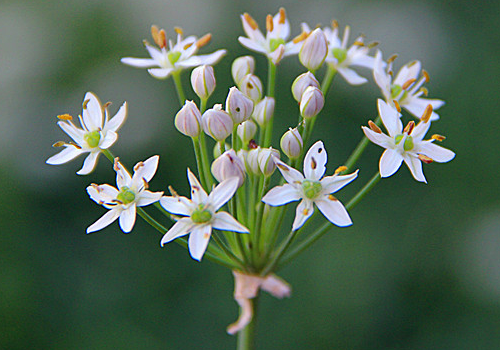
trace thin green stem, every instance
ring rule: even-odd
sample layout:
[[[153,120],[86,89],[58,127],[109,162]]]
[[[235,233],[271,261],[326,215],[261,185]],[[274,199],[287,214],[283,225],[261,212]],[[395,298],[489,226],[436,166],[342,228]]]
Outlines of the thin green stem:
[[[363,136],[363,137],[349,157],[345,164],[347,168],[343,173],[344,173],[351,170],[357,162],[358,160],[361,156],[369,143],[369,139],[365,136]],[[381,119],[379,115],[375,120],[375,124],[379,125],[381,123]]]
[[[267,92],[267,96],[274,98],[275,96],[275,89],[276,73],[277,71],[276,66],[269,58],[268,63],[268,79]],[[263,140],[262,147],[268,147],[271,145],[273,128],[274,115],[269,118],[266,124]]]
[[[202,132],[199,137],[199,142],[200,152],[201,162],[203,170],[203,172],[207,186],[206,190],[210,191],[211,188],[214,183],[210,168],[210,161],[208,156],[206,143],[205,138],[205,134]]]
[[[177,71],[177,72],[172,73],[172,75],[174,82],[178,98],[180,105],[183,106],[186,100],[184,90],[182,86],[181,75],[181,71]]]
[[[227,256],[233,260],[238,266],[239,269],[244,269],[245,265],[242,260],[238,258],[214,232],[212,236],[213,239],[221,249],[225,252]]]
[[[326,97],[327,94],[332,85],[333,81],[334,78],[337,72],[337,70],[330,65],[328,65],[327,71],[325,75],[321,84],[321,89],[323,93],[324,96]]]
[[[201,152],[199,139],[198,137],[194,137],[190,139],[192,139],[194,151],[197,165],[198,173],[199,179],[200,177],[201,184],[203,188],[208,189],[207,184],[205,173],[203,166],[203,162]]]

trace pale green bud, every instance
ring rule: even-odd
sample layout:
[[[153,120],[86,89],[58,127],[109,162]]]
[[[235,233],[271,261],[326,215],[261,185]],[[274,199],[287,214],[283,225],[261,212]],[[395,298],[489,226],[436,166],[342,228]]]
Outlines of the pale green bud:
[[[229,114],[222,110],[222,105],[215,105],[213,109],[208,109],[202,116],[202,124],[204,132],[217,141],[223,141],[232,133],[233,129],[233,122]]]
[[[250,98],[254,103],[261,100],[262,96],[263,86],[262,88],[262,83],[259,78],[255,75],[251,74],[248,74],[243,77],[238,86],[241,92]]]
[[[319,88],[313,86],[309,86],[304,92],[301,99],[300,104],[300,114],[305,118],[311,118],[316,116],[322,109],[324,105],[324,98],[323,94]]]
[[[251,116],[253,110],[254,104],[252,100],[235,87],[231,87],[226,100],[226,110],[233,119],[234,124],[239,124],[249,119]]]
[[[175,117],[174,123],[178,131],[187,136],[194,137],[198,137],[201,132],[201,114],[196,104],[192,101],[186,101],[184,106],[178,112]]]
[[[237,177],[239,180],[238,187],[242,185],[245,179],[246,175],[245,170],[245,166],[242,160],[238,157],[233,149],[230,149],[217,158],[212,164],[211,169],[213,176],[218,180],[216,181],[221,182],[232,177]]]
[[[261,148],[258,154],[258,160],[259,168],[263,174],[267,177],[271,175],[275,171],[276,167],[275,163],[274,158],[278,158],[279,160],[280,155],[279,151],[271,147],[269,148]]]
[[[254,121],[250,120],[247,120],[239,125],[237,128],[237,134],[242,141],[243,144],[246,145],[253,139],[257,131],[257,126]]]
[[[216,86],[216,81],[214,73],[213,67],[208,65],[203,65],[193,69],[191,76],[191,84],[193,89],[198,96],[202,99],[207,99],[213,92]]]
[[[275,102],[274,98],[270,97],[266,97],[258,102],[254,109],[252,116],[254,120],[258,123],[260,127],[264,127],[267,123],[272,117],[274,113]]]
[[[303,148],[303,141],[301,136],[297,128],[291,129],[284,133],[280,141],[280,145],[283,152],[291,159],[295,159],[299,157],[302,152]]]
[[[241,56],[234,60],[231,69],[232,76],[235,83],[239,85],[244,76],[248,74],[253,74],[255,67],[255,59],[251,56]]]
[[[256,175],[260,175],[261,173],[259,166],[258,158],[261,148],[259,147],[251,149],[250,149],[246,155],[245,162],[247,169],[248,172]]]
[[[327,55],[328,51],[328,45],[326,37],[321,29],[317,28],[309,34],[309,35],[305,40],[299,53],[299,59],[302,65],[306,67],[309,71],[314,71],[320,68],[324,61]]]
[[[298,102],[300,102],[303,94],[307,87],[312,86],[319,88],[320,86],[319,82],[317,80],[314,75],[310,72],[306,72],[298,76],[294,81],[292,85],[292,92],[294,99]]]

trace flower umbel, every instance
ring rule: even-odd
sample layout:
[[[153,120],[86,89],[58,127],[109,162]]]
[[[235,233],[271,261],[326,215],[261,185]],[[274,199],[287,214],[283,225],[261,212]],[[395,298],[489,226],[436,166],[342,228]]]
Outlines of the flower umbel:
[[[91,199],[110,210],[92,225],[87,228],[87,233],[95,232],[109,225],[119,218],[119,223],[123,232],[128,233],[131,231],[135,223],[136,215],[136,206],[140,207],[149,205],[159,200],[162,196],[164,192],[152,192],[147,190],[148,186],[157,169],[159,160],[159,156],[153,156],[143,162],[139,162],[134,167],[134,174],[132,177],[120,162],[115,158],[114,168],[117,174],[116,181],[118,189],[107,184],[100,185],[94,184],[87,187],[87,191]]]
[[[400,113],[395,109],[380,99],[378,101],[378,110],[383,123],[389,135],[384,134],[374,123],[369,122],[370,128],[363,126],[362,128],[366,136],[374,143],[386,149],[380,158],[379,169],[381,177],[388,177],[394,174],[400,167],[404,160],[416,181],[427,182],[423,173],[422,166],[422,162],[427,163],[434,161],[442,163],[452,160],[455,156],[454,152],[434,144],[434,140],[442,140],[445,138],[437,135],[429,140],[423,140],[431,124],[430,120],[432,113],[432,105],[428,105],[426,110],[420,121],[417,125],[412,121],[403,129],[403,125],[400,119]]]
[[[234,194],[238,187],[239,179],[236,177],[232,177],[223,181],[216,187],[212,191],[208,196],[195,176],[188,168],[187,172],[189,181],[191,188],[191,199],[181,196],[165,196],[161,198],[160,203],[164,209],[175,215],[180,215],[185,217],[179,219],[162,238],[161,242],[161,246],[177,238],[190,233],[188,243],[189,247],[189,251],[193,259],[201,261],[209,242],[213,228],[218,230],[231,231],[242,233],[249,233],[248,229],[242,225],[228,213],[223,211],[217,212]]]
[[[62,130],[72,138],[73,142],[68,143],[64,142],[58,142],[53,146],[65,147],[62,151],[51,157],[46,162],[47,164],[58,165],[68,162],[80,155],[84,153],[90,153],[85,160],[83,166],[76,174],[83,175],[89,174],[96,166],[99,154],[104,150],[112,146],[118,138],[117,132],[124,122],[127,114],[127,102],[124,103],[113,118],[109,119],[107,107],[109,104],[102,106],[98,98],[92,92],[87,92],[84,98],[82,116],[79,116],[80,123],[82,128],[75,126],[72,122],[72,117],[68,114],[57,116],[60,120],[58,123]]]
[[[304,176],[298,171],[278,159],[274,160],[280,172],[288,183],[281,186],[277,186],[270,190],[262,199],[263,202],[272,206],[278,206],[302,199],[297,207],[295,219],[293,223],[292,230],[298,230],[314,212],[313,202],[328,220],[334,224],[341,227],[352,225],[352,222],[346,210],[340,201],[333,196],[332,194],[354,180],[357,176],[358,171],[348,175],[336,175],[323,177],[326,170],[327,154],[322,141],[317,141],[309,150],[304,159]]]

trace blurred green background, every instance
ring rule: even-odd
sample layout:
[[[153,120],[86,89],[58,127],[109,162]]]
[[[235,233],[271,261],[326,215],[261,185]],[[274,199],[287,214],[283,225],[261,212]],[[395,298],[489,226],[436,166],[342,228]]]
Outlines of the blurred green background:
[[[144,71],[122,65],[118,60],[124,56],[147,57],[141,41],[149,38],[150,24],[157,24],[172,35],[174,26],[182,26],[187,34],[213,33],[213,41],[202,53],[225,47],[229,54],[215,67],[219,86],[211,102],[223,102],[230,84],[230,62],[237,56],[250,53],[235,40],[243,33],[238,15],[248,11],[263,28],[265,15],[285,6],[295,36],[301,22],[329,24],[334,17],[342,26],[351,24],[352,36],[363,32],[369,41],[379,41],[385,57],[398,52],[395,68],[418,58],[430,75],[430,96],[447,101],[430,132],[447,135],[444,145],[458,154],[451,163],[425,166],[428,186],[414,181],[406,168],[382,182],[350,213],[355,224],[348,229],[334,229],[279,274],[293,286],[293,298],[277,301],[265,293],[261,298],[257,336],[258,349],[500,349],[500,203],[498,142],[499,46],[499,1],[326,1],[255,1],[147,0],[0,1],[0,180],[2,184],[0,208],[0,349],[232,349],[236,339],[224,333],[226,326],[237,318],[238,307],[232,298],[232,273],[208,261],[197,263],[176,243],[160,248],[160,236],[139,218],[132,234],[124,235],[116,224],[90,236],[84,229],[105,212],[90,200],[84,189],[91,182],[114,184],[114,175],[104,157],[93,174],[84,177],[73,174],[81,167],[83,157],[62,166],[47,166],[44,161],[56,152],[50,144],[68,138],[56,125],[56,114],[79,114],[85,91],[93,91],[104,101],[114,101],[113,112],[126,100],[129,104],[129,117],[113,150],[129,166],[154,154],[161,154],[160,168],[150,187],[158,191],[173,183],[180,193],[186,193],[185,167],[194,166],[190,142],[173,128],[173,118],[178,108],[172,81],[156,81]],[[359,126],[374,118],[379,91],[368,71],[362,71],[371,81],[360,87],[349,86],[340,78],[336,79],[314,139],[323,139],[329,152],[330,170],[343,163],[362,135]],[[288,89],[294,77],[303,71],[295,56],[280,64],[276,130],[284,130],[296,121],[296,106]],[[360,178],[338,196],[345,202],[376,170],[382,149],[371,144],[359,163]],[[258,57],[257,74],[265,77],[266,61]]]

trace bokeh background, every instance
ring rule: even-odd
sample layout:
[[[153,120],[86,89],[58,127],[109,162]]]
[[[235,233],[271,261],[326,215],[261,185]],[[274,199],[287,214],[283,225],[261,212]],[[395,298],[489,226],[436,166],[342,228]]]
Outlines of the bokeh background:
[[[197,263],[176,243],[160,249],[160,236],[139,219],[133,232],[125,236],[116,225],[88,236],[84,229],[105,212],[90,200],[84,189],[91,182],[114,184],[114,175],[104,158],[94,173],[84,177],[75,175],[84,158],[59,167],[45,165],[45,160],[57,151],[50,147],[55,141],[68,139],[56,125],[56,114],[79,114],[85,91],[93,91],[104,101],[113,101],[113,113],[126,100],[129,104],[129,117],[113,150],[129,166],[154,154],[161,154],[160,169],[150,187],[158,191],[173,183],[180,193],[186,193],[185,168],[194,164],[189,141],[173,129],[173,118],[178,108],[172,81],[156,81],[144,71],[122,65],[118,60],[125,56],[146,57],[141,41],[149,37],[150,24],[157,24],[172,34],[174,26],[182,26],[187,34],[213,33],[213,41],[202,53],[225,47],[229,54],[216,67],[219,88],[210,102],[223,102],[231,83],[230,64],[235,57],[250,53],[235,41],[242,32],[239,14],[248,11],[263,27],[265,15],[285,6],[296,36],[300,22],[328,24],[334,18],[352,28],[352,36],[363,32],[369,41],[379,41],[385,57],[397,52],[396,68],[413,59],[421,60],[431,77],[430,95],[447,101],[430,133],[447,135],[444,145],[458,154],[451,163],[425,166],[428,186],[414,181],[406,168],[382,182],[351,213],[355,225],[346,229],[334,229],[279,274],[293,285],[293,298],[279,301],[265,294],[260,299],[257,341],[259,349],[500,349],[500,213],[498,113],[499,77],[499,1],[401,1],[249,1],[97,0],[36,1],[0,0],[0,276],[0,349],[232,349],[236,339],[224,333],[226,326],[237,318],[238,307],[232,298],[233,282],[230,272],[208,261]],[[375,117],[378,89],[370,76],[368,84],[353,88],[337,77],[314,139],[324,139],[329,154],[331,171],[345,160],[362,135],[359,127]],[[284,130],[296,121],[297,109],[289,91],[290,81],[303,70],[295,57],[284,60],[279,69],[277,130]],[[338,196],[345,202],[375,171],[382,150],[372,144],[360,161],[360,178]],[[257,73],[265,77],[265,60],[258,58]]]

